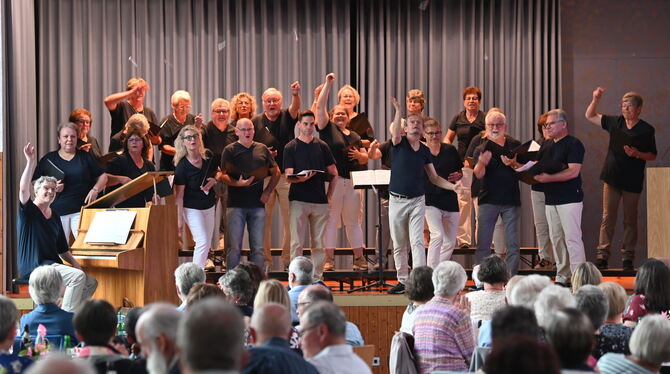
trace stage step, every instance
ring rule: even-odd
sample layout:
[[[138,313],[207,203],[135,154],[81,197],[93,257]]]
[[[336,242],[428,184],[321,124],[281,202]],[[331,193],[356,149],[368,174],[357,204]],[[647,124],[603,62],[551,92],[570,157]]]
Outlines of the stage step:
[[[455,248],[452,255],[474,255],[476,248],[472,247],[465,248]],[[538,248],[534,247],[520,247],[520,254],[523,255],[538,256]],[[335,255],[353,255],[353,248],[335,248]],[[192,256],[193,250],[189,249],[187,250],[179,250],[179,257],[187,257]],[[272,248],[271,253],[274,258],[282,255],[282,248]],[[364,248],[364,255],[375,255],[377,251],[375,248]],[[225,255],[223,248],[209,251],[215,255]],[[303,248],[303,255],[309,256],[312,251],[308,248]],[[248,257],[250,254],[250,249],[242,249],[242,255]],[[493,249],[491,253],[494,253]]]

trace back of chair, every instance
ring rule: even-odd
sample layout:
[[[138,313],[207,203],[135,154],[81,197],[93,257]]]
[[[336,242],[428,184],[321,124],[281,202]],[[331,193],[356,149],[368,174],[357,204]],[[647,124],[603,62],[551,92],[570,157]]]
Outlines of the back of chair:
[[[353,346],[353,352],[357,354],[371,369],[372,366],[376,348],[375,345],[363,345],[361,346]]]

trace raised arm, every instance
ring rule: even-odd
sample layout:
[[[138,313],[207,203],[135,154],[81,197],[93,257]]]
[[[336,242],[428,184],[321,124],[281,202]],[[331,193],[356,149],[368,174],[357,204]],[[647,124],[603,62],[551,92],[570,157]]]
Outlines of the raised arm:
[[[292,118],[297,118],[300,108],[301,103],[300,94],[300,89],[301,87],[299,82],[295,80],[290,86],[292,96],[292,100],[290,105],[288,109],[289,113]]]
[[[335,73],[330,73],[326,76],[326,80],[321,91],[318,96],[315,115],[318,128],[322,130],[327,126],[329,118],[327,110],[327,104],[328,100],[332,87],[335,77]]]
[[[137,83],[130,89],[111,94],[104,99],[104,103],[107,108],[111,111],[115,110],[118,104],[129,97],[133,95],[136,91],[145,87],[146,83],[142,84],[141,83]]]
[[[370,160],[374,160],[381,159],[382,155],[382,153],[379,149],[379,142],[375,139],[370,145],[369,149],[368,150],[368,159]]]
[[[593,92],[592,96],[592,100],[588,106],[586,110],[585,116],[587,120],[588,120],[596,126],[601,127],[601,122],[602,114],[597,113],[597,107],[601,99],[604,89],[598,86]]]
[[[21,176],[19,190],[19,199],[22,204],[26,204],[31,196],[31,187],[32,177],[34,173],[35,169],[37,165],[36,152],[35,147],[31,143],[27,143],[25,147],[23,148],[23,152],[27,162],[23,172]]]
[[[390,126],[390,131],[392,143],[395,145],[399,144],[402,138],[401,119],[400,110],[400,105],[396,98],[391,98],[391,101],[395,109],[395,113],[393,121]]]

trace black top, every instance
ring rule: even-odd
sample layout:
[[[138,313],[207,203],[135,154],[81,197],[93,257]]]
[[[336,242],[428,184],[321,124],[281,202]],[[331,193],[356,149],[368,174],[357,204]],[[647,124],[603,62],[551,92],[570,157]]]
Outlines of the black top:
[[[473,158],[475,149],[481,145],[487,139],[483,137],[481,133],[472,138],[471,140],[466,153],[464,161],[469,158]],[[471,186],[471,198],[478,198],[481,184],[481,182],[473,173],[473,178]],[[474,162],[472,166],[474,167]]]
[[[459,171],[464,167],[456,148],[452,145],[442,143],[438,155],[431,154],[431,159],[437,174],[445,179],[453,172]],[[426,195],[425,202],[426,206],[433,206],[444,211],[453,212],[459,212],[459,207],[456,193],[450,190],[446,190],[436,186],[430,182],[426,175]]]
[[[203,127],[203,145],[213,153],[214,157],[214,161],[216,165],[220,165],[221,155],[224,149],[230,144],[235,142],[239,139],[235,133],[235,127],[229,124],[225,130],[221,132],[214,124],[212,120]]]
[[[283,160],[284,149],[288,142],[292,140],[295,136],[294,132],[297,118],[292,118],[288,110],[286,109],[281,111],[279,115],[275,121],[271,121],[266,117],[264,113],[254,116],[253,121],[255,133],[253,140],[264,144],[269,147],[274,147],[273,150],[277,152],[276,161],[283,173],[285,166]]]
[[[112,175],[125,176],[134,179],[142,175],[147,172],[155,171],[154,164],[145,159],[143,161],[143,165],[139,169],[128,153],[123,153],[110,161],[107,165],[107,173]],[[146,202],[151,201],[153,193],[153,188],[147,188],[146,190],[116,205],[117,208],[138,208],[146,206]],[[120,187],[120,184],[114,186],[108,187],[108,193]]]
[[[549,140],[544,142],[540,151],[540,160],[546,157],[551,160],[558,161],[567,166],[570,163],[582,164],[584,159],[585,149],[581,141],[573,136],[568,135],[556,142]],[[558,182],[544,183],[545,205],[558,205],[581,202],[583,201],[583,195],[581,173],[577,177],[563,182]]]
[[[59,216],[62,216],[79,212],[84,203],[86,197],[95,184],[98,178],[104,171],[92,155],[88,152],[77,150],[75,155],[72,159],[68,161],[61,158],[57,151],[47,153],[39,162],[33,176],[33,180],[45,175],[50,175],[48,172],[52,166],[48,164],[50,162],[64,172],[65,176],[63,181],[64,187],[63,191],[58,194],[51,207]]]
[[[91,144],[90,148],[88,152],[92,154],[95,159],[98,160],[102,155],[100,147],[98,142],[96,138],[90,135],[88,135],[88,141],[86,141],[86,142],[81,139],[77,139],[77,149],[86,144]]]
[[[598,359],[607,353],[618,353],[628,355],[630,354],[629,345],[629,341],[633,331],[633,329],[622,324],[603,324],[599,330],[599,334],[596,335],[597,342],[596,343],[596,347],[593,352],[594,357]]]
[[[52,215],[50,219],[46,218],[32,200],[28,200],[25,205],[19,202],[18,218],[17,222],[18,242],[18,268],[22,279],[28,279],[32,271],[37,267],[41,265],[48,265],[54,263],[63,263],[58,255],[68,251],[68,245],[59,216],[52,210]]]
[[[536,183],[531,185],[531,190],[538,192],[544,192],[544,185],[546,184],[540,183]],[[535,141],[541,146],[543,146],[546,140],[543,136],[541,136]]]
[[[328,175],[327,167],[336,163],[327,144],[322,140],[315,138],[309,143],[304,142],[298,138],[289,141],[284,150],[284,169],[292,168],[295,175],[303,170],[323,170],[325,173],[318,173],[308,180],[304,182],[290,184],[289,197],[289,201],[301,201],[311,203],[324,204],[328,203],[325,187],[325,182]]]
[[[216,194],[212,187],[206,195],[200,188],[206,184],[206,178],[215,176],[217,171],[218,165],[213,163],[211,152],[207,152],[208,159],[202,159],[202,167],[198,168],[191,164],[186,157],[182,158],[176,168],[174,176],[174,185],[184,185],[183,206],[186,208],[203,210],[208,209],[214,206],[216,202]]]
[[[318,374],[317,369],[296,353],[290,350],[289,343],[285,338],[273,337],[260,344],[252,347],[248,350],[249,354],[249,361],[242,371],[241,374],[259,374],[263,373],[284,374],[302,373],[303,374]]]
[[[127,101],[123,101],[117,104],[115,110],[110,110],[110,114],[112,118],[111,134],[114,135],[123,129],[128,119],[133,115],[137,113],[142,114],[146,117],[149,123],[154,125],[158,125],[157,116],[150,108],[143,106],[143,111],[137,112]],[[109,152],[114,151],[110,146]]]
[[[381,169],[391,170],[392,160],[392,141],[389,140],[381,144],[378,149],[381,153]],[[385,186],[377,186],[379,192],[380,198],[388,200],[389,199],[388,186],[384,185]]]
[[[641,152],[650,152],[657,155],[655,136],[655,128],[641,119],[631,130],[627,128],[625,120],[623,116],[613,116],[603,115],[601,119],[601,125],[604,130],[608,131],[610,135],[608,151],[600,177],[601,180],[610,185],[628,192],[641,193],[643,186],[645,164],[645,160],[627,156],[624,151],[620,139],[626,139],[625,144],[634,146]]]
[[[195,117],[189,113],[186,118],[185,122],[181,123],[176,120],[173,114],[170,114],[162,119],[161,120],[159,125],[161,129],[160,134],[162,141],[159,147],[161,148],[165,145],[174,146],[174,142],[183,126],[194,125],[195,121]],[[161,153],[160,164],[160,170],[171,171],[175,170],[175,167],[173,163],[174,156]]]
[[[485,175],[481,180],[480,188],[478,198],[478,204],[485,204],[506,205],[521,206],[520,193],[517,175],[513,169],[503,164],[499,155],[493,153],[489,163],[486,167]],[[507,135],[506,134],[503,148],[506,152],[510,152],[522,144],[517,140]],[[473,157],[476,164],[481,153],[485,152],[487,143],[491,140],[485,140],[479,146],[475,148]]]
[[[448,128],[450,130],[455,131],[458,142],[458,152],[462,160],[465,159],[467,150],[473,138],[485,129],[485,114],[479,110],[475,121],[469,122],[467,118],[466,111],[462,111],[453,118]]]
[[[246,179],[255,169],[264,168],[272,169],[276,164],[269,149],[263,144],[254,141],[249,148],[248,148],[236,141],[225,148],[221,157],[221,169],[226,171],[232,179],[239,179],[241,173]],[[260,200],[264,184],[262,179],[255,179],[250,186],[242,187],[232,186],[228,186],[228,195],[227,206],[243,208],[261,207],[265,206]]]
[[[371,125],[365,112],[361,112],[351,119],[347,127],[352,131],[358,134],[362,140],[367,140],[371,142],[375,139],[375,135]]]
[[[328,145],[335,160],[339,176],[345,178],[350,178],[350,171],[366,170],[366,165],[361,165],[355,160],[350,160],[348,155],[349,149],[353,147],[359,149],[363,147],[360,136],[352,130],[346,136],[341,129],[336,125],[329,121],[325,128],[319,131],[319,138]]]
[[[397,145],[392,145],[392,164],[389,190],[394,193],[410,197],[417,197],[425,194],[424,177],[424,166],[431,163],[431,155],[428,147],[422,143],[419,143],[419,149],[415,151],[411,146],[405,135]]]

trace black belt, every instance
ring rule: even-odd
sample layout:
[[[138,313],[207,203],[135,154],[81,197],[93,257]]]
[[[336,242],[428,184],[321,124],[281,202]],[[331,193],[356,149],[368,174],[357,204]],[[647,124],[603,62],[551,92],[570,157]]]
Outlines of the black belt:
[[[412,199],[420,196],[422,195],[414,196],[409,196],[400,194],[390,191],[389,190],[389,194],[397,198],[406,199]]]

